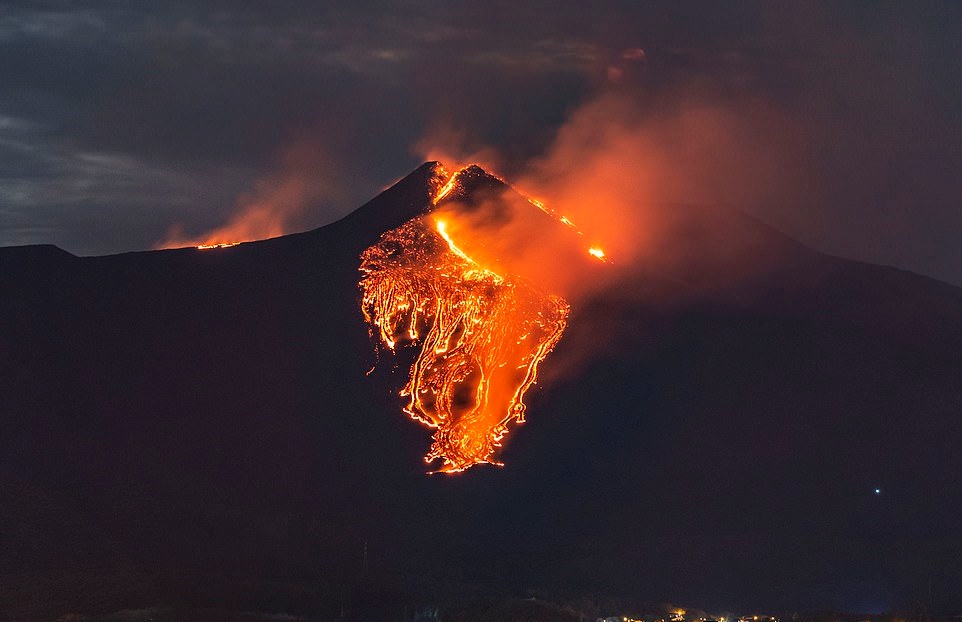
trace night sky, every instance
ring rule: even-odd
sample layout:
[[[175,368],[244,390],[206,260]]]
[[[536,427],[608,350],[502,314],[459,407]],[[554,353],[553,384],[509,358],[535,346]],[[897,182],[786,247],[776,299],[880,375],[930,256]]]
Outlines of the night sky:
[[[201,235],[255,201],[283,204],[282,230],[290,232],[321,226],[349,212],[424,160],[443,152],[459,159],[479,154],[508,178],[521,176],[547,151],[568,119],[599,98],[619,98],[637,127],[650,127],[693,107],[723,115],[729,130],[724,141],[710,138],[692,165],[666,134],[664,158],[690,174],[693,191],[671,193],[671,200],[735,205],[822,251],[872,262],[894,265],[957,284],[962,283],[960,192],[962,188],[962,3],[770,3],[498,2],[183,2],[167,2],[7,2],[0,11],[0,245],[53,243],[82,256],[152,248],[174,234]],[[698,144],[699,128],[685,127],[685,135]]]

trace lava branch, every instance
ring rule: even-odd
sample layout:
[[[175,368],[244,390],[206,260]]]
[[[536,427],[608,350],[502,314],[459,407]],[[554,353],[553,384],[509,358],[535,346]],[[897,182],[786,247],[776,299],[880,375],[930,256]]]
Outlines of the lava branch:
[[[471,169],[471,166],[467,166],[450,175],[443,166],[439,166],[437,173],[432,182],[434,189],[434,197],[431,204],[435,206],[450,195],[458,186],[460,176],[466,171]],[[547,205],[541,200],[528,195],[516,188],[511,189],[525,199],[528,203],[571,230],[583,239],[585,235],[571,219],[558,213]],[[604,251],[597,246],[587,246],[587,254],[603,263],[612,263]],[[486,171],[486,174],[508,185],[503,179]],[[450,240],[444,231],[440,233]]]
[[[382,235],[379,241],[361,254],[362,313],[379,341],[393,351],[400,345],[417,349],[417,355],[400,395],[408,399],[403,411],[413,419],[436,430],[425,462],[441,461],[440,472],[458,472],[480,463],[500,464],[494,457],[511,424],[524,422],[524,394],[538,379],[538,366],[558,343],[565,329],[570,308],[561,297],[542,292],[522,278],[498,274],[482,266],[460,249],[448,234],[445,223],[426,214]],[[453,186],[449,182],[435,196],[447,195]]]

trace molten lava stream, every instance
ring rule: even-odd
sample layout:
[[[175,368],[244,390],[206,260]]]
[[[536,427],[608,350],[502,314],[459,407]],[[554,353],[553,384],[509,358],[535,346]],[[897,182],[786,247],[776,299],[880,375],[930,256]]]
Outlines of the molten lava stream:
[[[440,472],[458,472],[480,463],[500,464],[494,458],[511,423],[524,422],[524,394],[537,381],[538,366],[554,348],[565,329],[570,306],[559,296],[544,293],[523,279],[490,271],[462,251],[446,232],[445,223],[426,214],[382,235],[378,243],[362,252],[361,260],[362,312],[380,342],[392,350],[399,346],[417,348],[417,355],[400,395],[409,398],[404,410],[412,418],[436,430],[425,462],[441,461]],[[439,197],[450,193],[455,176],[437,192]]]

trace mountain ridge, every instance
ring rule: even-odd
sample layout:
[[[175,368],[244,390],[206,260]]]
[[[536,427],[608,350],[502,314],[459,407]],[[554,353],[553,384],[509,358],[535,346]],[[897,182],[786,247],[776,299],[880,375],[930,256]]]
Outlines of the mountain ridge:
[[[959,561],[950,548],[962,538],[953,517],[962,491],[958,416],[962,409],[962,289],[905,272],[805,252],[775,252],[760,271],[741,260],[714,262],[715,274],[683,284],[654,269],[600,290],[573,308],[568,331],[544,366],[544,384],[531,394],[528,421],[508,438],[503,469],[477,468],[457,477],[427,476],[421,457],[429,432],[402,416],[397,391],[407,374],[401,362],[376,353],[359,309],[358,254],[384,231],[431,205],[433,164],[429,162],[338,222],[304,233],[216,250],[185,249],[69,259],[48,249],[37,254],[61,259],[13,268],[0,253],[0,425],[0,532],[6,534],[0,557],[0,609],[15,619],[173,602],[335,613],[364,575],[361,553],[367,541],[371,573],[408,575],[438,586],[453,578],[510,592],[516,585],[628,594],[728,608],[845,608],[857,595],[896,605],[916,598],[927,575],[948,607]],[[695,274],[707,261],[696,254],[667,266]],[[205,586],[190,588],[176,576],[204,577]]]

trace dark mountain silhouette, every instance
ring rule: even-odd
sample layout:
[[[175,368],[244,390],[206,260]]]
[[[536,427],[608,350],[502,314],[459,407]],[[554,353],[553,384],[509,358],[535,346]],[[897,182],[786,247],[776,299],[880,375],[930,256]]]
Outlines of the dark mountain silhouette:
[[[962,564],[962,290],[918,275],[819,254],[733,210],[666,205],[661,239],[671,248],[573,309],[568,332],[545,366],[544,381],[529,397],[529,422],[508,436],[503,469],[480,467],[458,476],[426,476],[422,457],[430,434],[401,415],[396,394],[407,370],[385,355],[369,377],[375,353],[359,311],[358,257],[381,233],[428,209],[434,165],[429,162],[344,219],[315,231],[210,251],[188,249],[81,258],[49,246],[0,249],[0,608],[11,620],[159,605],[358,616],[454,599],[486,590],[521,595],[528,589],[569,593],[605,592],[719,608],[886,608],[928,601],[931,606],[960,607]],[[502,184],[477,168],[464,177],[461,200]]]

